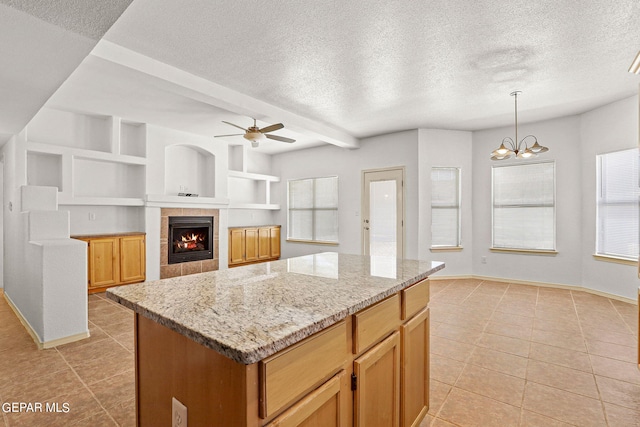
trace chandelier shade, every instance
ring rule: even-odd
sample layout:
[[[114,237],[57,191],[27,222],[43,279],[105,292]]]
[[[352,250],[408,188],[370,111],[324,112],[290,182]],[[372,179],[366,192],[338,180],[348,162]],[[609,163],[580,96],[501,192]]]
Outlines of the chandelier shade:
[[[528,135],[518,141],[518,121],[517,98],[521,91],[513,91],[510,95],[515,97],[515,140],[509,137],[505,137],[498,148],[491,153],[491,160],[505,160],[511,158],[511,156],[521,159],[527,159],[535,157],[541,153],[547,152],[548,148],[539,144],[537,138],[533,135]],[[527,141],[532,141],[533,143],[530,147],[527,145]]]

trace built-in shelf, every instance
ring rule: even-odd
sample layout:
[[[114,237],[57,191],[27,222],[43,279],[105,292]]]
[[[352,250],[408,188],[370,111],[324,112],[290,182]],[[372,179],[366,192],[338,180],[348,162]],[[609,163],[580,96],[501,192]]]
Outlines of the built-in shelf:
[[[261,174],[232,170],[228,170],[228,177],[248,179],[259,181],[280,182],[280,177],[276,176]]]
[[[230,209],[252,209],[275,210],[280,210],[280,204],[271,204],[249,203],[232,203],[228,204]]]
[[[62,155],[69,155],[76,158],[126,164],[139,165],[147,165],[147,159],[142,157],[122,154],[115,154],[106,152],[52,145],[48,144],[31,141],[27,143],[27,151],[31,153],[37,153],[64,156]]]
[[[147,194],[145,199],[146,201],[145,205],[153,207],[169,207],[173,206],[188,207],[198,207],[205,208],[210,207],[214,208],[219,207],[228,207],[229,203],[229,199],[225,198],[197,197],[176,196],[170,195],[165,195]]]
[[[58,205],[91,206],[145,206],[145,201],[141,198],[128,198],[106,197],[76,197],[63,193],[59,193],[58,198]]]

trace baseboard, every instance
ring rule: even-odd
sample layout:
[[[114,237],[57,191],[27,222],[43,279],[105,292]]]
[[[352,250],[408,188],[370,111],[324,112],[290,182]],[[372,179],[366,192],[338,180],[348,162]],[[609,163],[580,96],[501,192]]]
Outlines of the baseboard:
[[[30,324],[10,298],[10,297],[3,292],[0,295],[4,297],[5,300],[16,316],[32,338],[39,350],[52,348],[56,346],[65,344],[87,338],[91,335],[88,331],[70,336],[43,342]]]
[[[531,281],[508,279],[497,277],[473,275],[460,275],[458,276],[432,276],[429,278],[431,281],[450,280],[472,279],[479,280],[484,280],[505,283],[510,283],[522,285],[528,285],[532,286],[543,287],[580,291],[608,298],[635,305],[639,305],[637,300],[583,287],[574,285],[569,285],[554,283]]]

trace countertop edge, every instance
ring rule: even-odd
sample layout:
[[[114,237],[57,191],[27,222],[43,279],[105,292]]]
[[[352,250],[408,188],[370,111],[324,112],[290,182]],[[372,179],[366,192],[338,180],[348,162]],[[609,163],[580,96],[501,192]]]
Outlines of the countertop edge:
[[[425,272],[397,285],[387,289],[340,312],[298,330],[288,335],[248,352],[235,349],[225,345],[211,337],[202,334],[150,310],[139,304],[127,300],[113,293],[108,289],[105,296],[110,299],[159,324],[231,359],[241,364],[248,365],[258,362],[324,329],[333,325],[349,316],[386,298],[414,284],[427,278],[434,273],[443,269],[446,265],[442,263]]]

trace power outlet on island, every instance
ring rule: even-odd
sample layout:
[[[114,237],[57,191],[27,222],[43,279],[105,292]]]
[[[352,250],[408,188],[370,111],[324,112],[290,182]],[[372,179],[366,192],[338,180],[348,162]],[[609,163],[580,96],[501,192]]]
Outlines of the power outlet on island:
[[[172,427],[187,427],[187,407],[184,405],[174,397],[172,399]]]

